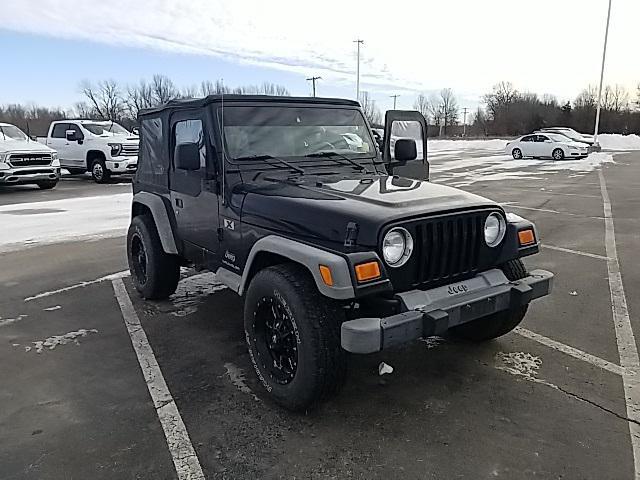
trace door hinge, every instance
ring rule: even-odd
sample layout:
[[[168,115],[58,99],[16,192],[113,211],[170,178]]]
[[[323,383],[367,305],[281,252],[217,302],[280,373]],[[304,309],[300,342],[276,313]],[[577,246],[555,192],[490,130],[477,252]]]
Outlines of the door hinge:
[[[221,241],[223,238],[223,228],[219,227],[217,229],[218,240]]]

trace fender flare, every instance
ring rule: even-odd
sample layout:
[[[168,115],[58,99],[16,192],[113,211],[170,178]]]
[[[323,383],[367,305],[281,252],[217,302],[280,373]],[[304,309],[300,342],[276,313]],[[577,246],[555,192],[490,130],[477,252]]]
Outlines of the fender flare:
[[[169,254],[177,255],[178,253],[173,231],[165,205],[161,197],[157,195],[146,192],[141,192],[134,195],[132,205],[139,204],[146,206],[150,211],[153,217],[156,228],[164,251]]]
[[[269,235],[258,240],[253,246],[248,256],[241,279],[240,279],[237,292],[241,296],[246,289],[252,264],[259,252],[267,252],[276,254],[289,259],[306,267],[313,277],[320,293],[330,298],[343,300],[353,298],[355,295],[348,263],[344,257],[294,240],[274,235]],[[324,265],[330,268],[333,282],[333,286],[325,285],[320,273],[319,265]]]

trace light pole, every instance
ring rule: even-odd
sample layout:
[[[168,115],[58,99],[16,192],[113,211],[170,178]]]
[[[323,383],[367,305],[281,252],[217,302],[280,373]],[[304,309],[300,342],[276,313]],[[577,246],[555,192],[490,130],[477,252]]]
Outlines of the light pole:
[[[357,59],[356,82],[356,100],[360,101],[359,100],[360,88],[360,46],[365,43],[364,42],[363,40],[359,39],[353,41],[357,44]]]
[[[390,98],[393,98],[393,108],[395,111],[396,107],[396,103],[397,99],[400,95],[398,94],[394,94],[396,95],[390,95]]]
[[[322,78],[321,76],[313,76],[305,80],[313,82],[312,83],[313,98],[314,97],[316,97],[316,81]]]
[[[465,106],[463,109],[463,137],[466,136],[466,118],[468,110],[467,106],[466,108]]]
[[[598,94],[597,107],[594,132],[594,146],[599,146],[598,141],[598,133],[600,116],[601,106],[601,98],[606,54],[608,36],[610,17],[612,0],[609,0],[604,43],[602,59],[601,71],[599,87]]]

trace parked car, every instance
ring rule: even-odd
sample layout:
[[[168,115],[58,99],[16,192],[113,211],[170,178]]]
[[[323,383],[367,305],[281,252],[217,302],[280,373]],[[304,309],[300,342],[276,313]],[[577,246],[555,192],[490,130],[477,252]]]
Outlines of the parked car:
[[[55,151],[50,148],[32,140],[16,126],[6,123],[0,123],[0,185],[34,184],[43,189],[50,189],[55,187],[60,177],[60,164]]]
[[[552,158],[556,160],[562,160],[566,158],[582,158],[588,156],[588,146],[586,143],[576,142],[561,134],[551,132],[543,134],[535,134],[525,135],[513,141],[507,143],[505,148],[506,152],[511,154],[514,159],[520,159],[525,157],[544,158]]]
[[[165,299],[177,289],[182,264],[207,269],[244,300],[244,331],[251,361],[267,395],[286,408],[305,411],[337,391],[345,379],[348,353],[367,354],[402,345],[422,337],[452,333],[471,341],[484,341],[505,335],[523,321],[529,302],[550,293],[553,275],[545,270],[527,271],[521,258],[539,252],[539,235],[531,222],[505,212],[498,203],[464,191],[430,182],[426,157],[426,121],[419,112],[387,111],[383,155],[374,147],[372,135],[358,102],[339,99],[224,95],[194,100],[175,101],[140,113],[141,143],[140,165],[133,182],[132,218],[127,237],[127,254],[133,285],[145,299]],[[395,123],[419,123],[420,150],[413,138],[397,138],[392,157],[389,144]],[[357,151],[334,139],[346,130],[359,136]]]
[[[51,122],[45,144],[58,151],[61,166],[73,174],[90,171],[93,178],[97,183],[106,182],[112,175],[127,174],[134,174],[137,168],[139,137],[132,134],[117,123],[109,121],[83,120],[66,120]]]
[[[593,145],[594,139],[592,135],[582,134],[578,132],[573,129],[566,127],[545,127],[533,133],[558,133],[563,135],[569,138],[574,141],[588,144],[589,145]]]

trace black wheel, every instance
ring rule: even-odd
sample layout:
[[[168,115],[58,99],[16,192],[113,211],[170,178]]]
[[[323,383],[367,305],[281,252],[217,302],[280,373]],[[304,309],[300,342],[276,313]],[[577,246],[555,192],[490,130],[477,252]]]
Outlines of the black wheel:
[[[294,411],[305,411],[337,391],[343,384],[346,374],[346,352],[340,347],[340,326],[345,314],[338,304],[320,294],[311,275],[305,268],[290,263],[267,268],[257,273],[251,282],[246,295],[244,313],[245,334],[251,359],[259,379],[271,397],[281,406]]]
[[[558,148],[555,148],[552,153],[552,158],[553,156],[554,160],[563,160],[565,156],[565,155],[562,149]]]
[[[42,181],[37,183],[37,186],[41,189],[45,190],[49,189],[53,189],[57,184],[59,180],[45,180],[47,181]]]
[[[100,158],[94,158],[91,163],[91,172],[93,180],[97,183],[104,183],[108,181],[110,177],[110,171],[106,167],[104,159]]]
[[[180,267],[178,257],[165,253],[162,247],[153,219],[147,215],[141,215],[133,218],[127,234],[127,253],[129,268],[134,285],[144,299],[162,299],[166,298],[175,292],[180,276]]]
[[[521,159],[523,158],[522,151],[518,148],[514,148],[512,151],[512,157],[515,159]]]
[[[502,336],[511,331],[521,323],[527,311],[528,305],[524,305],[513,310],[507,310],[458,326],[453,329],[454,334],[464,339],[477,342],[489,340]],[[501,269],[510,281],[514,281],[523,278],[527,276],[527,271],[525,266],[520,259],[515,259],[501,265]]]

